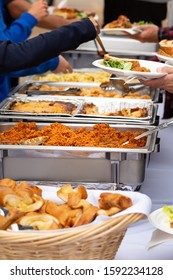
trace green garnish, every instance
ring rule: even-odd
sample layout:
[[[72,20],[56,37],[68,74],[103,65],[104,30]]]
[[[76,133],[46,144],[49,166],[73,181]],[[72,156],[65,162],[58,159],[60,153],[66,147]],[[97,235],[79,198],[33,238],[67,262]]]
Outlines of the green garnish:
[[[173,204],[172,206],[168,206],[166,205],[162,207],[163,213],[165,213],[170,219],[170,221],[173,221]]]
[[[119,69],[124,70],[131,70],[132,68],[132,63],[128,61],[122,61],[116,60],[118,61],[108,60],[104,60],[104,63],[103,63],[105,66]]]
[[[83,19],[88,18],[87,14],[83,12],[78,12],[77,15],[77,17]]]
[[[147,24],[145,25],[149,24],[153,24],[153,22],[148,21],[150,22],[148,22],[143,20],[140,21],[132,23],[138,25],[142,25]]]

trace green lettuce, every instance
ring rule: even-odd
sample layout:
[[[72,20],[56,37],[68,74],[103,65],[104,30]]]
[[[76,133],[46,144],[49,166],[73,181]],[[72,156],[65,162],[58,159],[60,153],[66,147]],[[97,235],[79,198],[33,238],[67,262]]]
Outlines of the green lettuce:
[[[163,214],[164,212],[170,219],[170,221],[173,221],[173,205],[169,206],[166,206],[166,205],[162,207]]]
[[[117,61],[109,60],[104,60],[104,63],[103,63],[105,66],[119,69],[124,70],[131,70],[132,68],[132,63],[128,61],[123,61],[115,60]]]

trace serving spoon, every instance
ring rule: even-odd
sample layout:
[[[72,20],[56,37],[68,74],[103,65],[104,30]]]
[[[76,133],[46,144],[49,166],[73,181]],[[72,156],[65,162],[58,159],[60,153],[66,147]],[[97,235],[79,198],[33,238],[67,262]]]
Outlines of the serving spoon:
[[[167,122],[165,122],[161,124],[156,127],[149,130],[145,132],[144,132],[141,134],[133,138],[136,140],[138,140],[153,133],[158,131],[162,129],[164,129],[172,125],[173,123],[173,119]],[[130,142],[128,141],[127,141],[122,144],[123,146],[128,144]]]

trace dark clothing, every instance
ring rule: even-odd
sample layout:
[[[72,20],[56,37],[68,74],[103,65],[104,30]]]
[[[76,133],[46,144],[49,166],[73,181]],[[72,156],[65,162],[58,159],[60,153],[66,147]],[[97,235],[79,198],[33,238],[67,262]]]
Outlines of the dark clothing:
[[[166,18],[167,12],[167,4],[165,3],[155,3],[143,1],[131,0],[105,0],[104,3],[104,25],[112,21],[117,19],[119,15],[124,15],[128,17],[132,23],[144,20],[145,21],[152,22],[157,25],[161,27],[162,21]]]
[[[159,41],[164,40],[162,39],[172,40],[173,38],[173,26],[171,27],[169,27],[159,28],[158,37]]]
[[[4,8],[3,6],[3,12],[4,22],[6,23],[7,27],[9,27],[13,21],[14,20],[11,16],[7,8],[6,9],[6,5],[8,5],[8,3],[9,3],[13,0],[3,0],[3,4]]]
[[[27,68],[36,66],[45,61],[58,56],[62,52],[70,50],[75,49],[82,43],[95,39],[96,35],[96,31],[92,22],[88,19],[81,22],[76,22],[60,28],[40,35],[36,37],[19,44],[14,44],[9,41],[0,41],[0,74],[2,74]]]

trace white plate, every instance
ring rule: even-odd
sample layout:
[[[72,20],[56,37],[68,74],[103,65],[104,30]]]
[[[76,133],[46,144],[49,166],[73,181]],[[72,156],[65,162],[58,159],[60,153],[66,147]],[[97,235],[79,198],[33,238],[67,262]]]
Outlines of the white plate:
[[[150,69],[151,72],[144,72],[128,70],[120,70],[122,69],[108,67],[103,65],[103,59],[98,59],[100,60],[95,60],[93,63],[93,65],[102,69],[112,74],[114,74],[121,77],[127,76],[134,77],[132,76],[138,77],[142,79],[148,79],[159,78],[167,74],[165,73],[157,72],[157,68],[160,68],[166,66],[162,63],[145,60],[138,60],[141,66],[141,67],[145,67],[149,69]]]
[[[173,65],[173,58],[166,56],[161,55],[157,53],[155,54],[159,60],[166,63],[166,64]]]
[[[126,35],[126,33],[128,33],[132,35],[136,34],[140,32],[140,28],[138,27],[135,27],[131,28],[105,28],[101,29],[101,31],[103,34],[110,35]]]
[[[163,208],[160,208],[153,212],[148,216],[149,222],[156,228],[164,232],[171,234],[173,234],[173,230],[171,227],[170,229],[169,217],[165,214],[164,213],[162,209]]]

